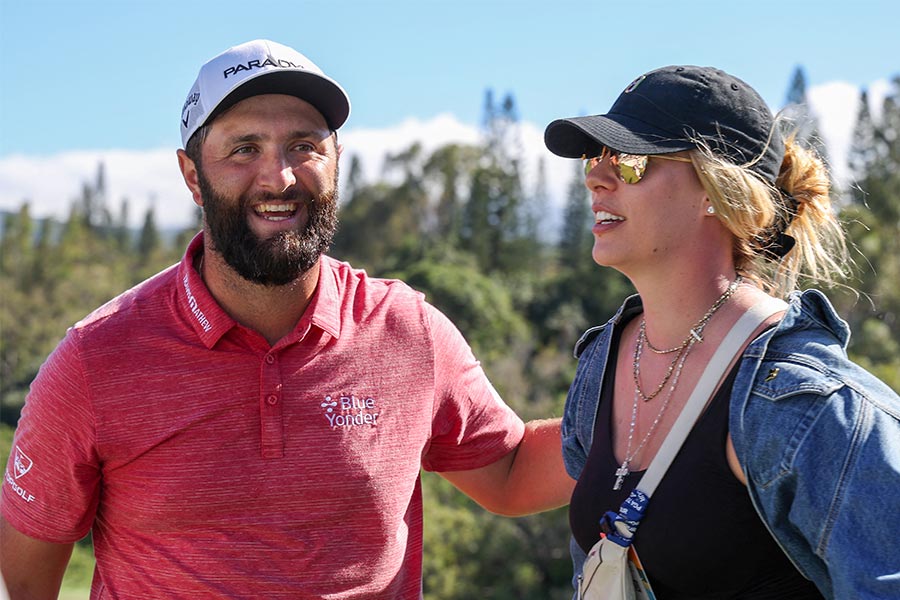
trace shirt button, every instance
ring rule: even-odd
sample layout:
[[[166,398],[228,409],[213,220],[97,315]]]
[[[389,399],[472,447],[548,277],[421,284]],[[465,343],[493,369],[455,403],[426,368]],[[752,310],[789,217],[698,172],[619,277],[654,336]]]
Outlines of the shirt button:
[[[274,394],[267,396],[266,401],[267,403],[272,406],[276,405],[278,401],[278,396]]]
[[[274,363],[275,362],[275,358],[272,354],[267,354],[265,357],[265,362],[270,365]]]

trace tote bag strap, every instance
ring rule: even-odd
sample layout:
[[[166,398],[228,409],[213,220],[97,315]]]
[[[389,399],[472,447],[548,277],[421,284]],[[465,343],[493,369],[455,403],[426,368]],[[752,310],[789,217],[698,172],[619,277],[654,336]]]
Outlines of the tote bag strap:
[[[710,360],[675,423],[636,487],[648,498],[654,492],[704,408],[726,370],[749,337],[766,319],[779,312],[786,310],[787,305],[784,301],[769,297],[769,300],[756,304],[745,312],[734,325],[723,340]]]

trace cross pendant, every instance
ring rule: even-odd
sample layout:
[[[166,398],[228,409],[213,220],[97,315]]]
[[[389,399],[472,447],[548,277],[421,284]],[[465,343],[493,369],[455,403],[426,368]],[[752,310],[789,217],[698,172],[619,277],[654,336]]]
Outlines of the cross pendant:
[[[630,472],[627,465],[627,460],[615,471],[616,480],[612,489],[615,491],[620,490],[624,481],[624,479]]]

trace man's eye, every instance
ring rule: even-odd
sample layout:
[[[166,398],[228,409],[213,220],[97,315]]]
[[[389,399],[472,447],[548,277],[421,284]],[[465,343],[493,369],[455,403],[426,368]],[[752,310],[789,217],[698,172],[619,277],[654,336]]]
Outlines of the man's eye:
[[[294,146],[295,150],[303,152],[309,152],[315,150],[315,146],[312,144],[306,142],[302,142],[297,144]]]
[[[255,151],[255,148],[251,146],[244,146],[236,148],[233,152],[233,154],[247,154],[251,153]]]

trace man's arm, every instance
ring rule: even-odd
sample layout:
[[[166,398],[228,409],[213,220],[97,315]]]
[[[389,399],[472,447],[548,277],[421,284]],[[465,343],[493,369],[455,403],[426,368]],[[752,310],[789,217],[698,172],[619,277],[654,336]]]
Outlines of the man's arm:
[[[41,541],[21,533],[12,526],[4,517],[0,516],[0,571],[6,584],[10,600],[36,600],[57,598],[65,571],[73,548],[73,543],[61,544]]]
[[[506,516],[518,516],[540,512],[567,505],[576,482],[565,471],[562,456],[560,427],[561,419],[530,421],[526,424],[524,436],[518,446],[502,458],[487,466],[467,471],[443,472],[439,474],[487,510]]]

